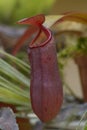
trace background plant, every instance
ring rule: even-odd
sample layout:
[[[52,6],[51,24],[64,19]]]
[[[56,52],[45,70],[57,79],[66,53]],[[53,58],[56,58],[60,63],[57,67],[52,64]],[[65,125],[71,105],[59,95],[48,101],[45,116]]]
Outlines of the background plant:
[[[11,103],[16,105],[18,110],[26,110],[26,108],[29,112],[29,108],[31,110],[30,104],[29,93],[29,87],[30,81],[29,83],[28,72],[30,76],[30,68],[28,64],[22,61],[17,58],[13,57],[13,56],[1,51],[0,53],[1,53],[3,57],[4,58],[0,59],[0,75],[1,73],[0,82],[1,82],[0,84],[1,88],[0,86],[1,91],[0,95],[0,100],[3,102]],[[66,58],[71,56],[75,54],[74,52],[78,49],[77,46],[68,46],[70,47],[68,47],[63,50],[58,54],[59,60],[65,57]],[[48,25],[49,28],[52,24],[54,24],[57,19],[62,18],[62,16],[51,16],[46,18],[47,19],[49,19],[47,20],[51,22],[48,22],[46,21],[44,25]],[[83,16],[85,15],[81,15],[82,19],[78,19],[80,20],[79,21],[84,23],[84,21]],[[82,48],[84,48],[86,47],[82,47],[84,46],[82,45],[78,47],[80,48],[80,52]],[[62,60],[61,61],[61,65],[59,66],[63,67],[62,64],[63,63]],[[66,17],[65,18],[66,20],[70,20]],[[73,19],[77,21],[78,21],[77,19]],[[79,46],[79,42],[81,42],[80,40],[78,43]],[[78,17],[80,15],[79,13]],[[87,17],[84,18],[87,19]],[[13,86],[12,88],[10,87]],[[85,45],[87,44],[83,44]]]
[[[39,13],[47,13],[55,1],[53,0],[49,0],[43,1],[37,0],[31,1],[33,0],[8,0],[4,1],[6,0],[1,0],[0,3],[0,22],[8,24],[11,24],[22,18],[27,17],[38,14]],[[37,3],[39,3],[39,7],[38,5]]]

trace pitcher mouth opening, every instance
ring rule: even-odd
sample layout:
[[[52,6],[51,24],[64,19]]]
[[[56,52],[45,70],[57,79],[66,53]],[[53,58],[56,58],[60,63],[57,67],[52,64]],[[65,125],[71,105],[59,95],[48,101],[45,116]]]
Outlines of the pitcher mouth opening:
[[[52,34],[50,30],[43,25],[43,24],[45,20],[45,16],[41,14],[42,15],[38,15],[34,17],[28,18],[23,19],[17,22],[19,24],[23,24],[27,25],[26,24],[30,25],[29,27],[23,35],[17,42],[14,47],[12,53],[14,55],[16,55],[19,50],[23,45],[26,40],[28,41],[28,39],[33,37],[33,41],[32,39],[28,44],[29,49],[30,48],[34,48],[41,47],[50,42],[52,38]]]
[[[51,40],[52,36],[51,31],[43,26],[43,24],[45,20],[45,18],[43,14],[41,14],[34,17],[28,18],[26,18],[21,20],[16,23],[21,24],[26,24],[31,25],[31,29],[35,27],[36,29],[36,34],[33,40],[29,43],[28,47],[31,48],[39,47],[43,46],[49,42]]]
[[[38,32],[33,40],[30,42],[29,47],[30,48],[42,47],[43,46],[48,43],[49,43],[52,38],[52,34],[50,30],[41,25],[41,26],[42,27],[38,28]]]

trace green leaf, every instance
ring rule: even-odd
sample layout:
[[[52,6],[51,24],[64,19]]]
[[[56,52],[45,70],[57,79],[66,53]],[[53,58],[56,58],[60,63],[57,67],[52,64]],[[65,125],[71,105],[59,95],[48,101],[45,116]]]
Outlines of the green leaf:
[[[26,63],[14,56],[5,52],[5,51],[0,50],[0,54],[4,55],[5,57],[9,59],[12,63],[15,63],[15,65],[19,66],[19,67],[28,72],[29,70],[30,72],[30,66]]]
[[[3,77],[1,75],[0,77],[0,85],[9,90],[15,93],[25,97],[28,98],[29,98],[29,92],[24,89],[23,89],[19,86],[16,85],[10,81],[9,81]]]
[[[29,99],[19,95],[9,90],[8,90],[2,86],[0,84],[0,101],[4,102],[18,105],[29,106],[28,104],[29,100]]]
[[[30,72],[30,66],[26,63],[19,59],[15,57],[10,54],[7,53],[0,50],[0,54],[2,54],[4,58],[5,59],[1,59],[0,57],[0,102],[8,103],[13,104],[17,107],[19,106],[20,107],[19,111],[24,109],[25,111],[25,108],[30,111],[31,109],[30,99],[29,92],[30,81],[29,77],[22,72],[21,69],[27,72],[27,74],[29,70]],[[6,59],[7,61],[4,60]]]
[[[84,128],[84,130],[87,130],[87,124]]]
[[[26,85],[26,87],[29,87],[30,83],[30,82],[29,78],[26,77],[21,73],[17,70],[15,70],[17,69],[11,66],[11,65],[7,63],[2,59],[0,59],[0,72],[15,80],[22,84],[22,85]]]

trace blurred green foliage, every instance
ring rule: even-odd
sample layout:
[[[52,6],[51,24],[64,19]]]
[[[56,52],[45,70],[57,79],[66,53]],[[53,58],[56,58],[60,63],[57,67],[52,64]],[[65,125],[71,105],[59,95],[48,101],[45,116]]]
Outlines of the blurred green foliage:
[[[42,13],[46,14],[49,10],[55,1],[56,0],[43,0],[45,1],[37,0],[0,0],[0,23],[5,23],[9,24],[14,23],[18,20],[26,17],[30,17],[30,16]]]

